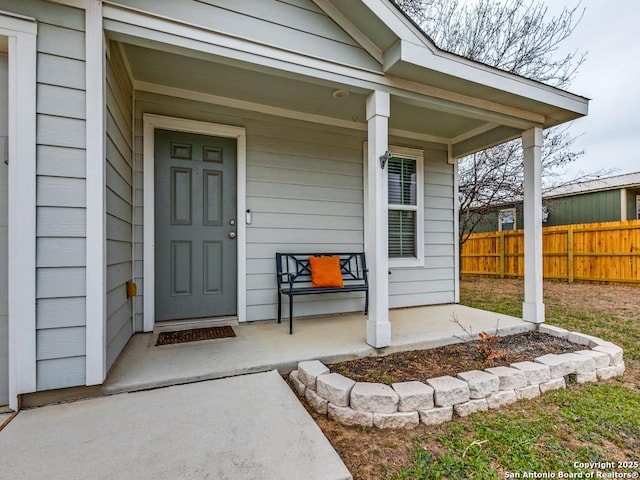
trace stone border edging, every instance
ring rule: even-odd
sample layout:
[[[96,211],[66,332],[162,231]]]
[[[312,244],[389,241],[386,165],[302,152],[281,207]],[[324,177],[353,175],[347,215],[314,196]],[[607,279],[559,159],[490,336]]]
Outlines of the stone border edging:
[[[509,367],[496,367],[459,373],[457,377],[445,376],[429,379],[424,383],[416,381],[395,383],[390,386],[379,383],[357,382],[337,373],[330,373],[329,369],[318,360],[299,362],[297,370],[290,372],[290,380],[299,396],[305,398],[313,410],[347,426],[374,426],[378,428],[409,428],[420,424],[435,425],[452,420],[454,415],[465,417],[475,412],[496,409],[523,399],[532,399],[550,390],[564,388],[568,378],[579,384],[607,379],[622,375],[625,369],[622,348],[610,342],[591,336],[549,325],[540,324],[537,331],[558,337],[588,348],[574,353],[548,354],[535,358],[534,362],[529,361],[512,363]]]

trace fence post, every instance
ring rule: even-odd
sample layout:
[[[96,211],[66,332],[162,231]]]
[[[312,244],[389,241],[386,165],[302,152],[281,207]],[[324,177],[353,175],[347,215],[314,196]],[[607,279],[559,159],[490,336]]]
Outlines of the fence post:
[[[568,243],[567,249],[568,259],[568,282],[573,284],[574,278],[574,258],[573,227],[569,226],[567,231],[568,235],[567,241]]]
[[[503,232],[499,232],[499,243],[500,265],[500,278],[504,278],[505,276],[505,236]]]

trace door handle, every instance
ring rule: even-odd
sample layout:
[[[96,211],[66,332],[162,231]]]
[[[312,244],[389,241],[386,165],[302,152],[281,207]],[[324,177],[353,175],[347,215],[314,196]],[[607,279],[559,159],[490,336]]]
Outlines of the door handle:
[[[229,232],[228,236],[230,237],[228,238],[235,239],[236,235],[236,233],[232,231],[230,232]]]

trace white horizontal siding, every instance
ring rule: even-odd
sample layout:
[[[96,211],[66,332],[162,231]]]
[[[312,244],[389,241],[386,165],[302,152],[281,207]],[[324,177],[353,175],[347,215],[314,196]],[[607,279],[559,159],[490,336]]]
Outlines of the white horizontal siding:
[[[37,371],[37,377],[36,384],[37,390],[45,390],[69,387],[69,386],[82,385],[85,383],[85,355],[80,356],[52,359],[37,361],[36,367]]]
[[[131,203],[114,193],[111,189],[107,189],[106,196],[106,204],[109,215],[128,224],[129,236],[130,241],[132,227],[131,226],[132,208]]]
[[[37,175],[54,177],[55,176],[75,178],[85,178],[86,172],[85,151],[82,149],[68,148],[59,146],[41,145],[37,145]]]
[[[113,264],[129,262],[131,261],[132,252],[131,251],[131,241],[118,241],[109,239],[107,242],[107,257]]]
[[[173,18],[232,36],[317,58],[377,71],[381,71],[381,65],[370,56],[366,51],[310,0],[299,0],[294,3],[275,0],[246,0],[230,2],[225,0],[186,0],[179,2],[159,2],[155,0],[119,0],[115,2],[161,15],[168,18]]]
[[[38,299],[36,303],[37,321],[37,329],[45,329],[84,326],[84,317],[86,309],[86,302],[84,297],[68,297],[66,298],[48,298]]]
[[[9,2],[3,2],[2,10],[9,11],[38,19],[40,28],[42,24],[47,24],[62,27],[83,32],[85,23],[84,12],[82,9],[72,8],[58,4],[41,0],[9,0]]]
[[[353,203],[362,202],[362,190],[355,189],[351,190],[334,188],[330,186],[319,187],[306,185],[285,184],[277,185],[254,181],[248,177],[247,182],[247,192],[248,198],[267,198],[269,194],[276,186],[279,190],[278,197],[281,200],[297,201],[297,199],[326,201],[327,202],[337,201],[341,203]]]
[[[132,200],[131,173],[131,167],[125,163],[121,164],[115,159],[113,164],[108,156],[107,158],[106,177],[107,189],[111,191],[130,204]],[[118,167],[126,171],[117,170]],[[109,138],[106,143],[110,143]]]
[[[247,226],[247,320],[275,319],[277,312],[277,298],[275,280],[275,252],[363,251],[363,133],[273,118],[251,112],[244,112],[141,93],[136,106],[136,130],[134,164],[134,276],[140,292],[142,288],[142,198],[141,111],[205,121],[245,126],[247,133],[247,207],[252,213],[252,224]],[[390,306],[395,307],[454,302],[454,229],[453,167],[447,163],[446,152],[405,140],[405,145],[425,149],[425,186],[424,190],[425,232],[425,267],[394,269],[390,278]],[[361,311],[364,305],[364,296],[361,292],[296,299],[295,312],[297,316]],[[138,296],[134,303],[137,328],[141,328],[142,299]],[[283,298],[284,312],[288,312],[286,302]]]
[[[306,215],[311,216],[316,212],[321,212],[327,215],[339,215],[344,219],[351,218],[362,222],[363,214],[363,208],[361,204],[349,202],[340,202],[335,199],[315,200],[304,200],[300,199],[293,201],[288,198],[268,198],[252,196],[248,198],[260,198],[260,201],[253,201],[254,205],[252,212],[268,214],[268,212],[278,212],[276,215],[296,214],[301,211],[310,212]],[[257,187],[252,191],[256,194]]]
[[[276,317],[277,299],[275,284],[275,253],[279,251],[363,251],[363,217],[362,138],[350,132],[343,134],[312,128],[280,126],[276,124],[256,124],[255,129],[248,130],[247,207],[253,211],[253,221],[247,230],[247,304],[248,320],[270,319]],[[363,310],[364,302],[362,292],[296,299],[294,314],[300,316]]]
[[[107,293],[106,298],[107,311],[111,312],[115,312],[120,309],[123,305],[127,303],[126,298],[126,285],[120,285]]]
[[[86,230],[86,212],[85,208],[37,207],[36,233],[38,237],[45,236],[78,237],[84,237]]]
[[[37,52],[36,151],[36,223],[36,307],[37,389],[61,388],[85,384],[85,331],[86,199],[85,49],[84,10],[41,0],[22,0],[1,9],[36,18],[38,22]]]
[[[65,118],[61,116],[45,115],[41,114],[37,116],[37,129],[36,140],[39,145],[50,145],[75,148],[85,148],[85,136],[86,128],[85,121],[73,118]],[[61,107],[61,114],[63,107]]]
[[[106,361],[109,366],[113,365],[118,356],[132,335],[132,325],[131,321],[132,315],[132,302],[128,301],[118,310],[113,313],[109,319],[107,335],[107,340],[110,347],[107,351]]]
[[[59,237],[38,237],[36,243],[36,249],[37,267],[81,267],[85,266],[86,256],[85,240],[83,238]]]
[[[455,301],[455,295],[447,285],[442,291],[437,291],[423,292],[416,294],[398,294],[390,297],[389,302],[390,308],[402,308],[415,306],[432,305],[454,303]]]
[[[40,23],[38,30],[38,52],[85,61],[85,50],[84,46],[85,35],[83,31],[45,23]]]
[[[61,177],[38,176],[36,182],[37,202],[37,206],[41,207],[45,206],[49,207],[53,206],[62,207],[85,207],[86,203],[86,183],[84,179]]]
[[[37,85],[37,113],[50,116],[61,116],[84,120],[86,116],[85,101],[85,92],[82,90],[43,84]]]
[[[42,84],[55,85],[72,89],[76,89],[84,91],[86,86],[85,69],[85,62],[83,61],[46,54],[39,53],[37,57],[37,83]]]
[[[454,242],[458,236],[454,231],[453,166],[447,163],[446,153],[433,150],[425,150],[424,179],[424,248],[425,262],[424,267],[400,268],[392,268],[389,278],[390,307],[393,308],[432,304],[451,303],[455,298]]]
[[[37,360],[45,360],[75,356],[80,356],[85,355],[85,344],[84,340],[85,334],[85,326],[76,327],[45,329],[38,330],[37,335]]]
[[[38,268],[36,281],[37,291],[37,298],[81,297],[85,295],[86,286],[85,267],[65,267],[63,268]]]
[[[131,116],[132,90],[131,84],[126,76],[118,48],[112,44],[106,62],[106,131],[107,135],[106,148],[106,211],[107,259],[106,286],[107,290],[106,307],[107,314],[106,327],[106,363],[108,369],[120,353],[133,333],[133,302],[127,296],[125,283],[133,278],[133,181],[132,120]]]

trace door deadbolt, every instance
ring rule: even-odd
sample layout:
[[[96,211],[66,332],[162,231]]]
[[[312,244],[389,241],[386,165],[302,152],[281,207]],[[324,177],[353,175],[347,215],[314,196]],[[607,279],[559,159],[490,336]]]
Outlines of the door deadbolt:
[[[230,221],[229,219],[229,225],[231,226],[235,226],[236,222],[235,219],[231,219]]]

